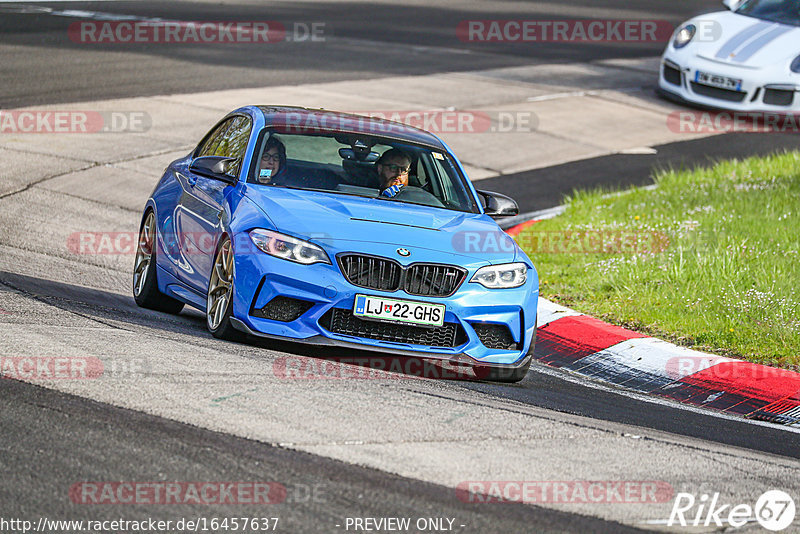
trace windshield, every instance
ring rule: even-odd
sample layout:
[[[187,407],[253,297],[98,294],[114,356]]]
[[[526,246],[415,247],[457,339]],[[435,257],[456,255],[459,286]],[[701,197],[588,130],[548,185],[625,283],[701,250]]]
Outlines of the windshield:
[[[748,0],[743,3],[736,12],[740,14],[749,16],[768,21],[781,23],[796,26],[800,26],[800,0]]]
[[[248,182],[266,187],[283,187],[365,197],[474,213],[479,211],[462,175],[448,153],[420,146],[404,144],[393,140],[359,134],[324,133],[320,134],[279,134],[267,131],[258,147],[254,165],[248,177]]]

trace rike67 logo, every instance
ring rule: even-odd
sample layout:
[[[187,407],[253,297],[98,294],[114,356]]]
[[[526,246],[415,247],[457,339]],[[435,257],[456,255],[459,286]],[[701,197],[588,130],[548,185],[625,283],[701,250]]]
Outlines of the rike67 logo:
[[[754,506],[749,504],[735,504],[726,503],[720,499],[720,493],[703,494],[697,499],[694,494],[681,492],[676,495],[670,516],[667,522],[667,526],[696,527],[729,527],[740,528],[750,522],[757,522],[765,529],[776,532],[783,530],[790,526],[794,520],[796,512],[794,500],[785,492],[778,490],[770,490],[761,495],[757,500]]]

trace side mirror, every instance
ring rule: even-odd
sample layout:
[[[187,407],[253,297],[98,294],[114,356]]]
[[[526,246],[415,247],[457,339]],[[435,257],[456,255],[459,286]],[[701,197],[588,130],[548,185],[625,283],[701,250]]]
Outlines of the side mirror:
[[[519,208],[517,204],[514,200],[507,196],[494,192],[480,190],[476,191],[483,197],[485,205],[484,210],[486,214],[493,218],[499,218],[519,215]]]
[[[729,10],[734,11],[738,8],[741,3],[741,0],[722,0],[723,5],[727,7]]]
[[[193,159],[189,169],[192,173],[209,178],[221,181],[228,184],[232,184],[236,182],[236,177],[232,174],[235,170],[238,160],[234,158],[219,156],[204,156]]]

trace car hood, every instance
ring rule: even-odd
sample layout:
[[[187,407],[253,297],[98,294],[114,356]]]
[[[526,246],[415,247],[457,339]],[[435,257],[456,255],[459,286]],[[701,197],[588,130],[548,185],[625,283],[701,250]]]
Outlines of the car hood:
[[[766,21],[726,11],[701,16],[689,21],[697,26],[698,30],[695,40],[691,45],[698,56],[714,61],[741,67],[758,68],[793,60],[800,52],[800,27]]]
[[[337,249],[355,248],[363,252],[371,251],[369,244],[378,244],[432,252],[436,254],[446,253],[475,261],[495,264],[515,261],[519,257],[524,258],[513,241],[486,215],[454,211],[373,198],[271,187],[248,188],[246,196],[264,211],[277,231],[322,244],[332,245]]]

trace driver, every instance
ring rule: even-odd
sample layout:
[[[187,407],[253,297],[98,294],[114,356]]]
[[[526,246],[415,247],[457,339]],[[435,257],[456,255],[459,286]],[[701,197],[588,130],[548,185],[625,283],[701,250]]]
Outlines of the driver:
[[[378,176],[381,191],[381,195],[387,197],[395,197],[403,188],[408,186],[410,166],[412,161],[411,157],[404,152],[396,148],[392,148],[383,153],[375,165]]]
[[[420,187],[409,185],[409,175],[412,158],[400,149],[392,148],[383,153],[375,164],[380,186],[380,196],[417,204],[439,207],[444,206],[439,198]]]

